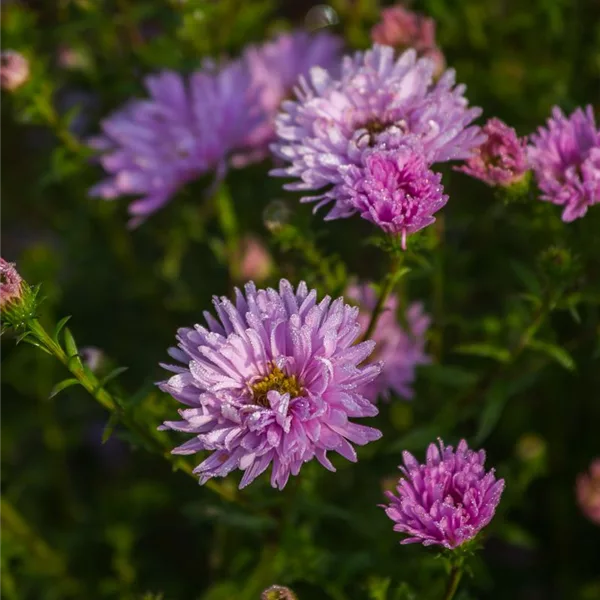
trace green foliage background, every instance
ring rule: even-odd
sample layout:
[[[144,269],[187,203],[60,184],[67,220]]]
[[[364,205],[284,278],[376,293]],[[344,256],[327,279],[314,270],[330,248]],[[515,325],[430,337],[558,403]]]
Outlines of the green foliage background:
[[[415,401],[384,404],[377,422],[385,438],[360,450],[358,465],[338,461],[336,475],[309,463],[282,493],[272,490],[264,478],[237,494],[235,475],[219,484],[228,501],[176,470],[160,456],[145,451],[144,442],[113,418],[102,442],[108,415],[81,387],[70,387],[49,399],[53,386],[68,374],[53,358],[6,335],[2,339],[2,589],[4,598],[43,599],[81,598],[253,600],[271,583],[290,585],[301,599],[441,599],[447,572],[434,551],[402,545],[378,504],[405,448],[422,457],[427,445],[439,435],[452,444],[462,437],[488,450],[488,461],[507,482],[507,489],[480,553],[457,598],[600,599],[600,529],[582,517],[575,503],[574,479],[600,452],[600,207],[572,224],[561,223],[559,208],[536,200],[534,189],[519,197],[504,197],[448,168],[443,178],[450,200],[439,223],[416,238],[405,258],[411,270],[398,287],[404,301],[422,299],[435,320],[428,346],[436,363],[419,371]],[[389,267],[385,251],[369,242],[376,231],[358,218],[326,223],[268,176],[269,162],[231,173],[215,195],[206,196],[210,177],[193,183],[138,230],[126,230],[125,201],[103,202],[87,198],[87,189],[101,178],[81,140],[98,130],[98,121],[133,95],[143,95],[142,76],[159,69],[196,70],[204,56],[237,55],[245,45],[301,23],[312,3],[293,0],[144,0],[60,0],[15,2],[2,7],[2,45],[25,53],[32,65],[32,78],[22,89],[2,97],[2,252],[31,283],[43,283],[42,321],[50,329],[63,315],[74,315],[69,325],[80,347],[94,345],[105,351],[104,374],[121,365],[129,368],[107,386],[126,400],[123,409],[151,431],[178,406],[153,387],[177,327],[198,322],[214,294],[228,294],[238,281],[235,251],[245,233],[260,236],[276,260],[270,282],[305,279],[322,293],[340,294],[351,276],[379,283]],[[483,106],[485,117],[499,116],[525,135],[544,122],[555,103],[567,111],[592,102],[598,114],[600,83],[600,5],[594,0],[424,0],[412,6],[436,18],[439,43],[473,105]],[[374,0],[332,0],[340,22],[331,28],[345,37],[349,49],[366,47],[380,8]],[[70,69],[58,66],[58,53],[66,47],[77,51],[81,65]]]

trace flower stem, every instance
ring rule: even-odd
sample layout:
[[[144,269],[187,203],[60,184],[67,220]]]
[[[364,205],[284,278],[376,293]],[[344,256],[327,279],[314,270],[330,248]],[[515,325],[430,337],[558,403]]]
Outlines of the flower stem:
[[[169,447],[161,440],[144,427],[127,411],[123,407],[123,402],[112,395],[105,389],[92,372],[84,367],[78,355],[68,356],[61,346],[49,335],[37,319],[29,319],[28,324],[29,330],[46,350],[60,361],[89,393],[94,398],[105,408],[112,413],[116,414],[124,425],[136,434],[152,452],[161,455],[179,469],[195,479],[192,466],[182,458],[172,454]],[[209,481],[204,485],[228,501],[242,503],[234,494],[227,491],[215,482]]]
[[[453,566],[451,570],[450,575],[444,596],[443,595],[443,600],[452,600],[458,588],[462,575],[463,571],[462,566],[457,564]]]

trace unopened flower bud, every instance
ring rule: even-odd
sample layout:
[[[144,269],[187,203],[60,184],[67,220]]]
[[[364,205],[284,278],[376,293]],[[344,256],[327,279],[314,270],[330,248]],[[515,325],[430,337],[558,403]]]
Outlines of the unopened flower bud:
[[[576,484],[576,489],[577,499],[581,510],[588,519],[595,523],[600,525],[600,457],[591,462],[589,473],[583,473],[578,476]]]
[[[240,273],[242,280],[246,281],[251,280],[258,282],[264,281],[270,275],[273,265],[271,257],[267,250],[260,240],[252,236],[248,236],[242,240],[241,247],[241,256]]]
[[[10,50],[5,50],[0,53],[0,84],[2,88],[9,91],[13,91],[20,87],[28,80],[30,72],[29,67],[29,63],[25,57],[16,51]]]
[[[36,298],[37,294],[37,289],[32,289],[21,277],[17,271],[14,264],[0,258],[0,308],[2,315],[3,324],[16,328],[21,327],[29,319],[35,316],[37,304]]]
[[[261,596],[261,600],[297,600],[297,596],[288,588],[284,586],[274,585],[268,588],[262,592]]]

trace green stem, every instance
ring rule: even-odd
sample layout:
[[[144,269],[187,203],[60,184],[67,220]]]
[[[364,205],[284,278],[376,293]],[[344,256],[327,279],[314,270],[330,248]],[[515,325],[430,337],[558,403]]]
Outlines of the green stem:
[[[451,600],[454,596],[458,588],[463,572],[462,565],[454,565],[451,570],[450,575],[444,596],[443,595],[443,600]]]
[[[402,260],[400,255],[397,255],[393,258],[390,271],[382,284],[379,296],[375,307],[373,311],[366,331],[363,340],[369,340],[375,328],[380,315],[384,308],[388,297],[397,282],[397,276]]]
[[[30,330],[41,344],[64,365],[85,389],[105,408],[111,412],[117,414],[121,421],[141,438],[151,451],[162,456],[176,467],[195,479],[192,466],[182,458],[172,454],[169,447],[136,421],[133,416],[122,408],[122,403],[105,390],[94,374],[88,369],[84,368],[79,356],[68,356],[63,349],[45,330],[37,319],[31,319],[28,324]],[[224,489],[217,482],[209,481],[204,486],[215,492],[227,501],[241,503],[239,498]]]

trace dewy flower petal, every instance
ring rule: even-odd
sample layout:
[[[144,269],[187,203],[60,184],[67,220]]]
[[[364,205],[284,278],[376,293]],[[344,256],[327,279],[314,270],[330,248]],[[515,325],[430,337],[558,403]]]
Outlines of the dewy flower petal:
[[[316,208],[333,201],[328,219],[346,217],[356,212],[343,188],[344,170],[353,165],[363,167],[363,154],[370,149],[392,151],[411,143],[418,144],[427,164],[465,158],[485,139],[478,127],[468,125],[481,113],[480,109],[467,107],[463,85],[454,87],[454,70],[447,71],[433,84],[434,63],[424,58],[417,60],[415,50],[408,50],[395,60],[393,47],[375,45],[370,51],[343,58],[341,77],[335,78],[325,70],[317,67],[311,69],[308,81],[302,79],[297,91],[298,101],[286,101],[276,123],[278,141],[271,146],[275,154],[291,164],[287,167],[273,170],[272,175],[296,178],[300,180],[285,186],[293,190],[319,190],[328,186],[320,196],[305,197],[303,201],[320,201]]]
[[[398,497],[391,492],[385,492],[390,504],[382,505],[388,517],[395,522],[394,530],[409,535],[401,543],[405,544],[418,542],[424,545],[440,545],[451,550],[474,538],[492,519],[504,489],[504,479],[496,480],[493,469],[486,472],[484,465],[486,452],[470,450],[465,440],[461,440],[456,450],[439,440],[439,448],[434,444],[429,445],[425,464],[421,464],[408,452],[403,452],[404,466],[399,467],[404,474],[397,486]]]
[[[588,106],[585,111],[579,108],[566,118],[558,107],[554,108],[546,128],[540,127],[537,134],[532,135],[529,150],[529,158],[542,194],[541,199],[564,207],[561,219],[567,223],[585,215],[589,207],[600,202],[600,130],[596,128],[592,107]]]
[[[181,364],[164,367],[176,373],[160,387],[189,408],[179,411],[183,420],[166,422],[162,427],[194,434],[194,438],[175,449],[175,453],[190,454],[206,449],[212,452],[195,470],[202,484],[211,478],[225,476],[236,468],[245,471],[239,487],[245,487],[272,465],[271,484],[282,490],[290,475],[297,475],[303,463],[315,458],[328,469],[335,470],[326,453],[334,451],[352,461],[357,459],[352,443],[362,445],[379,438],[381,434],[377,429],[354,423],[350,419],[377,415],[377,408],[359,393],[360,388],[373,380],[380,372],[380,364],[359,364],[373,351],[374,341],[355,343],[359,336],[358,309],[345,304],[342,298],[333,301],[327,296],[318,303],[316,293],[301,282],[295,290],[287,280],[281,280],[279,289],[258,290],[253,283],[247,283],[244,292],[236,290],[234,303],[224,297],[213,299],[218,319],[205,312],[207,326],[179,329],[178,347],[170,350],[170,355]]]
[[[474,154],[466,161],[466,166],[455,168],[492,186],[508,186],[520,181],[528,170],[526,139],[519,139],[515,130],[496,118],[491,118],[482,129],[487,136],[487,140],[475,150]]]
[[[440,176],[429,169],[423,155],[411,145],[400,147],[394,151],[370,150],[365,152],[362,166],[339,167],[343,177],[342,194],[347,197],[350,205],[360,213],[361,217],[373,223],[390,235],[402,235],[402,246],[406,249],[406,236],[419,230],[435,221],[433,214],[446,204],[448,197],[444,195]]]
[[[138,222],[163,206],[180,187],[212,169],[222,173],[226,166],[229,154],[245,144],[247,137],[261,119],[260,109],[256,97],[256,91],[252,91],[248,70],[242,61],[235,61],[218,70],[205,68],[192,74],[187,80],[177,73],[169,71],[147,77],[145,81],[150,97],[146,100],[135,100],[111,115],[102,122],[103,135],[90,140],[91,146],[102,153],[100,162],[111,177],[92,188],[90,195],[109,200],[125,195],[142,196],[130,205],[129,210]]]
[[[314,35],[302,30],[298,30],[290,33],[283,33],[275,39],[260,46],[250,46],[243,55],[247,62],[253,86],[259,90],[259,101],[266,116],[249,136],[247,143],[253,159],[259,154],[264,157],[268,152],[268,144],[275,139],[275,118],[283,100],[292,96],[294,87],[301,76],[307,76],[311,67],[318,66],[331,71],[339,69],[342,40],[327,32],[320,32]],[[236,166],[247,163],[247,155],[242,154],[236,158]]]
[[[376,344],[374,358],[382,361],[383,365],[381,375],[361,388],[361,393],[375,403],[380,395],[385,399],[389,399],[390,392],[406,399],[412,399],[414,395],[412,387],[415,380],[415,370],[418,365],[430,364],[431,359],[425,352],[425,335],[432,319],[424,312],[422,303],[411,303],[405,313],[408,330],[406,331],[400,326],[397,315],[399,304],[396,294],[390,294],[379,317],[372,337]],[[362,331],[366,331],[372,312],[377,304],[377,297],[373,288],[365,284],[350,286],[346,292],[345,297],[358,303],[360,310],[358,319]]]

